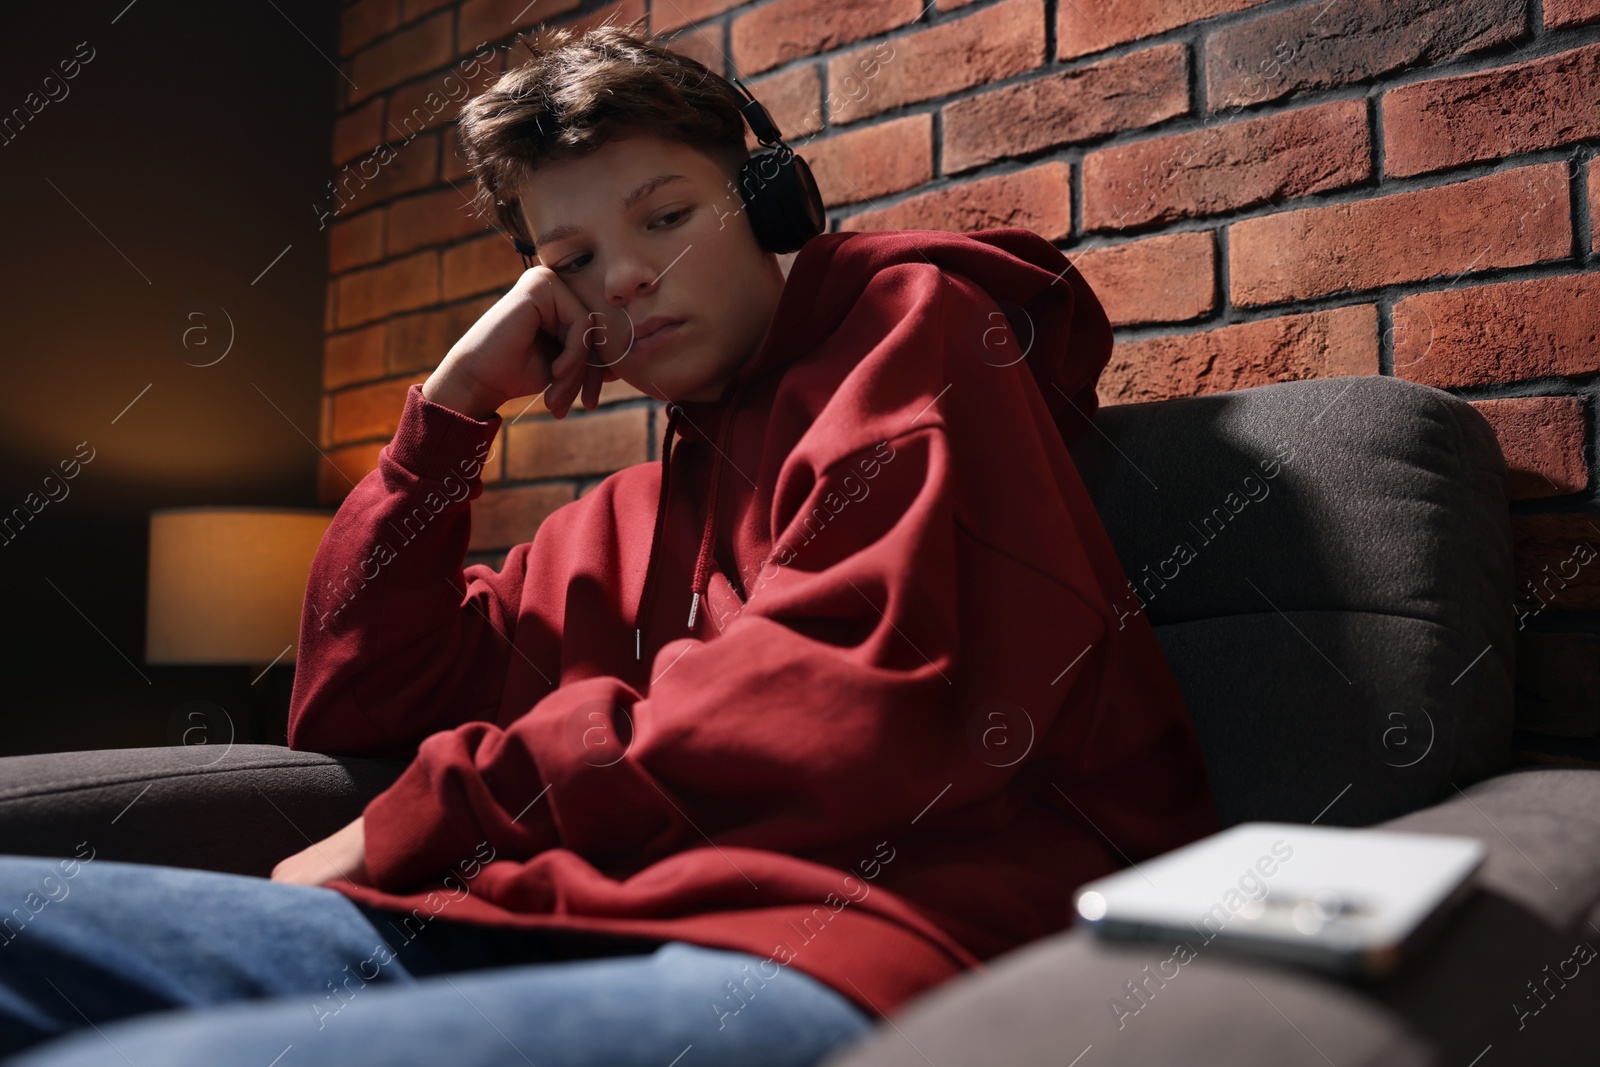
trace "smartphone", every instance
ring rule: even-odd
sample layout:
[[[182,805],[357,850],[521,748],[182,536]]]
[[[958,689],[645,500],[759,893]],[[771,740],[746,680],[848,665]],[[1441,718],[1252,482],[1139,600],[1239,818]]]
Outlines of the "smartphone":
[[[1471,877],[1487,857],[1485,847],[1477,838],[1273,822],[1246,822],[1079,887],[1074,896],[1079,920],[1100,937],[1185,944],[1201,955],[1212,945],[1231,953],[1263,955],[1350,977],[1379,979],[1392,973],[1426,943],[1473,887]]]

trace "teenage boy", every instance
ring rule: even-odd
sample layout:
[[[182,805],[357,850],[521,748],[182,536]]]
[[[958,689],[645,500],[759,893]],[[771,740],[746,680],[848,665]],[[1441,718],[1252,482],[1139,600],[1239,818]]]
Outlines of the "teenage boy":
[[[30,1066],[106,1062],[143,1051],[175,1064],[264,1061],[291,1048],[295,1063],[504,1063],[502,1039],[541,1063],[811,1063],[932,986],[1070,924],[1073,889],[1086,881],[1217,829],[1195,731],[1146,616],[1122,608],[1130,586],[1067,449],[1090,425],[1113,337],[1085,280],[1048,241],[1023,229],[820,234],[801,247],[787,274],[756,238],[734,182],[747,151],[737,101],[701,66],[628,29],[560,35],[466,106],[460,129],[484,207],[540,257],[461,339],[424,384],[410,387],[395,436],[341,506],[314,560],[302,624],[288,741],[293,749],[409,759],[408,768],[345,829],[276,865],[272,881],[97,861],[80,871],[75,904],[18,938],[5,965],[43,959],[70,988],[97,991],[85,1019],[117,1017],[108,988],[171,1007],[278,994],[273,1000],[123,1023],[56,1044]],[[659,461],[623,468],[549,515],[498,569],[462,563],[507,400],[540,392],[558,419],[613,377],[668,403]],[[80,1023],[39,982],[0,971],[17,1011],[0,1013],[1,1049]],[[44,860],[0,856],[0,892],[22,894]],[[81,952],[106,915],[119,951]],[[308,1021],[297,991],[319,995]]]
[[[1115,608],[1129,584],[1067,450],[1096,410],[1095,382],[1111,351],[1109,322],[1084,279],[1049,242],[1023,229],[821,234],[801,248],[786,278],[743,220],[733,178],[747,150],[736,102],[699,64],[628,32],[607,28],[550,45],[468,104],[460,129],[483,199],[537,251],[540,261],[460,340],[425,384],[410,388],[396,435],[338,512],[313,566],[293,696],[290,747],[413,761],[347,830],[296,858],[295,877],[332,886],[368,906],[412,912],[481,847],[495,854],[449,913],[457,921],[676,940],[739,949],[806,972],[877,1015],[985,959],[1068,926],[1076,885],[1217,829],[1194,729],[1147,619]],[[659,461],[625,467],[553,513],[495,569],[461,565],[504,403],[541,389],[556,416],[612,375],[669,404]]]

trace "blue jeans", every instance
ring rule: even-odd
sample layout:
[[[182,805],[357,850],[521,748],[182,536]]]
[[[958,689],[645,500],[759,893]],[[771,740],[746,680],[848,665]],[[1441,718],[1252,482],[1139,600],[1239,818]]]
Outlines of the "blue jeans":
[[[499,928],[367,908],[331,889],[198,870],[93,859],[70,868],[57,859],[0,854],[0,1054],[2,1067],[167,1067],[353,1065],[605,1064],[613,1067],[726,1064],[809,1065],[872,1028],[874,1021],[843,996],[805,974],[750,954],[672,942],[571,945],[552,935]]]

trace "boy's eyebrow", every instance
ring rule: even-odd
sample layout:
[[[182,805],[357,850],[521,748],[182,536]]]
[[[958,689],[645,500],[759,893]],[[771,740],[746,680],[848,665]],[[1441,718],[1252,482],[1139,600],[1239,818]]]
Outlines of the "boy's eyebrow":
[[[690,180],[684,175],[662,173],[647,179],[632,192],[621,198],[619,205],[620,210],[625,211],[630,209],[640,200],[663,185],[674,182]],[[553,228],[537,236],[534,245],[540,246],[582,233],[581,228],[570,225],[562,225]]]

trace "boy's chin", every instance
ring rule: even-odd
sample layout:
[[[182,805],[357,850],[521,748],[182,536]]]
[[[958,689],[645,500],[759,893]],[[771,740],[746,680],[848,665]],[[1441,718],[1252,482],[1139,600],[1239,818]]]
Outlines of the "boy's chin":
[[[617,374],[617,378],[641,393],[658,401],[667,402],[685,401],[700,395],[705,387],[692,384],[685,384],[672,380],[663,380],[661,376],[647,374],[642,377]]]

